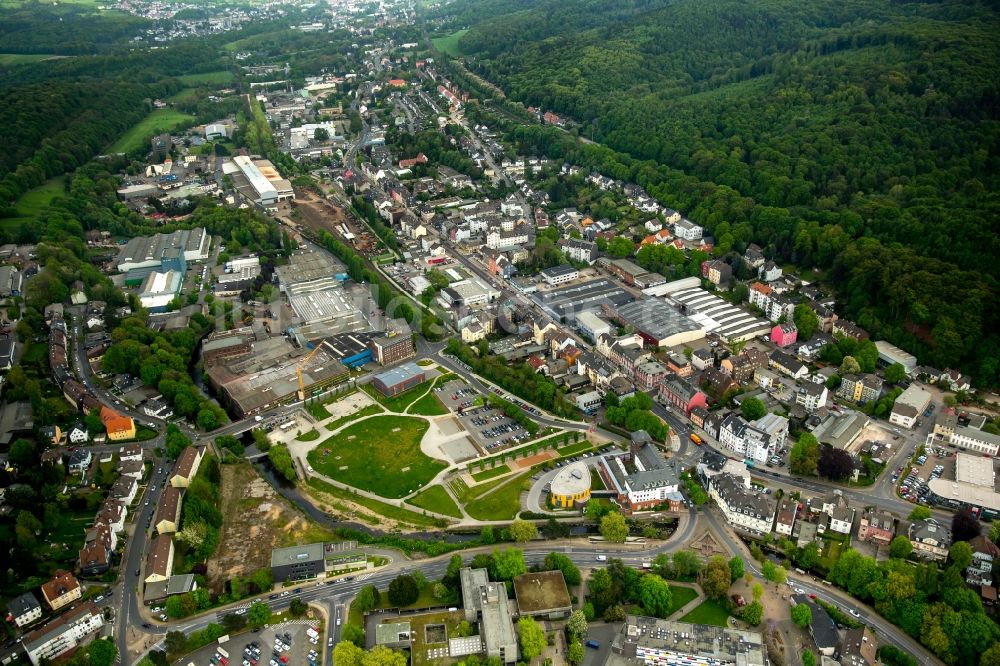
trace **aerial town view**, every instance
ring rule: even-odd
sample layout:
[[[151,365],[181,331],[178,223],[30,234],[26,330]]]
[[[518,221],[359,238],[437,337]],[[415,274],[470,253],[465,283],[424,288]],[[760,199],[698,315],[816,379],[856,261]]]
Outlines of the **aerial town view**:
[[[1000,666],[1000,39],[1000,4],[984,1],[668,0],[0,0],[0,585],[0,664],[100,666]]]

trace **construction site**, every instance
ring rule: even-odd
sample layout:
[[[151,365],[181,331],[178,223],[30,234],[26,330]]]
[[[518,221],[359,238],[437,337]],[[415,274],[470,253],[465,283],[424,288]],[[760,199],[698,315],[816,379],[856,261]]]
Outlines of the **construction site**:
[[[331,234],[364,256],[371,257],[379,253],[379,241],[364,225],[345,213],[344,209],[328,199],[311,190],[296,190],[296,198],[292,205],[291,213],[287,221],[294,227],[300,226],[312,232],[325,231]]]

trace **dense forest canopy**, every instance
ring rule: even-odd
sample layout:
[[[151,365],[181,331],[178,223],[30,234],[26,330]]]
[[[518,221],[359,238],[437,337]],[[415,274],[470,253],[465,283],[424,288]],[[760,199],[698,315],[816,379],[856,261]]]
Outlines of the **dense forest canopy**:
[[[468,0],[430,18],[442,30],[470,28],[458,42],[468,69],[501,87],[510,99],[568,116],[578,124],[575,132],[610,146],[616,153],[599,153],[538,127],[520,130],[522,147],[580,159],[584,165],[640,182],[656,197],[705,225],[722,247],[739,252],[749,242],[761,243],[775,257],[804,271],[815,267],[840,290],[841,312],[870,330],[919,354],[922,361],[940,366],[959,365],[985,384],[1000,384],[1000,317],[984,304],[998,301],[1000,241],[1000,121],[1000,81],[994,71],[1000,60],[1000,15],[989,3],[887,3],[864,0],[813,2],[712,0],[547,0],[513,3]]]

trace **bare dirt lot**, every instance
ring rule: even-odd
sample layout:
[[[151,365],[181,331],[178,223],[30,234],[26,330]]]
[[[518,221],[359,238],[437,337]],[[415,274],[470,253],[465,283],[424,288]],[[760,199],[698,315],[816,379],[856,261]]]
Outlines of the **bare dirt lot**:
[[[272,548],[313,541],[334,540],[334,535],[329,531],[313,523],[294,510],[260,477],[248,462],[234,465],[223,465],[220,504],[223,514],[223,527],[219,545],[216,551],[218,555],[209,561],[207,576],[209,587],[220,590],[224,581],[236,576],[243,576],[270,565],[270,553]]]

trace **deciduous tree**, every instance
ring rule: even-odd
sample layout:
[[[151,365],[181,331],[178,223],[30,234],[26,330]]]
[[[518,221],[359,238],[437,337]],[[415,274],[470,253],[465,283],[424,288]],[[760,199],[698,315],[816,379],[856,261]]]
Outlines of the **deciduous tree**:
[[[547,645],[547,641],[545,633],[535,620],[529,617],[522,617],[518,622],[518,630],[520,641],[522,657],[525,661],[529,661],[534,658],[540,655]]]
[[[511,537],[515,542],[524,543],[529,541],[537,537],[538,531],[536,525],[532,522],[520,519],[517,519],[511,523],[508,529]]]
[[[791,612],[791,617],[794,623],[803,628],[807,627],[811,623],[812,615],[811,610],[809,605],[805,603],[800,603],[792,607]]]
[[[608,541],[614,543],[623,543],[627,540],[628,534],[628,528],[623,515],[616,512],[607,514],[601,519],[600,528],[601,535]]]
[[[701,585],[705,593],[709,598],[718,599],[725,598],[732,583],[732,576],[729,564],[723,556],[716,556],[711,558],[701,574]]]
[[[909,556],[913,549],[912,544],[906,536],[898,535],[891,540],[889,552],[891,558],[901,559],[905,559]]]
[[[672,598],[668,583],[655,574],[647,574],[639,582],[639,600],[648,613],[657,617],[665,617],[671,606]]]

